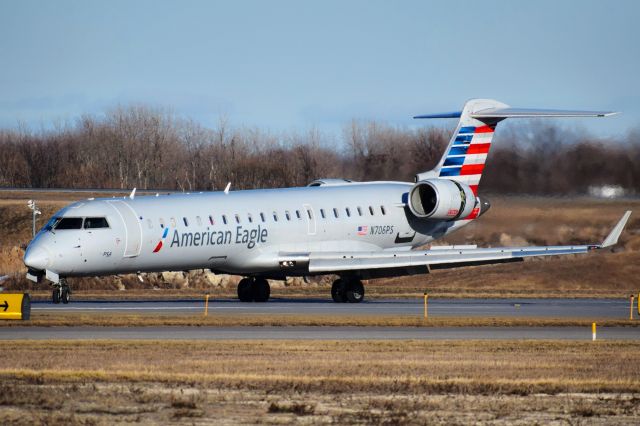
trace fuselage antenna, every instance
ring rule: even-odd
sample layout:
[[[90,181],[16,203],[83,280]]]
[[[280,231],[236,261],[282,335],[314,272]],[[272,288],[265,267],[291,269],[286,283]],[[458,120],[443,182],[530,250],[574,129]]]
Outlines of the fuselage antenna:
[[[228,182],[227,186],[225,187],[224,192],[226,194],[228,194],[230,189],[231,183],[232,182]]]

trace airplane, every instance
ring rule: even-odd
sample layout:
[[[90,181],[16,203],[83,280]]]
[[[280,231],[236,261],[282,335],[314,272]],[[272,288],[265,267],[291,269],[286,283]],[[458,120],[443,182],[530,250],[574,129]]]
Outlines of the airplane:
[[[572,111],[515,108],[491,99],[473,99],[466,102],[461,111],[414,116],[418,119],[458,118],[458,124],[442,157],[434,169],[416,174],[414,182],[377,181],[357,182],[345,179],[318,179],[304,187],[229,191],[229,184],[224,191],[199,193],[135,196],[135,188],[129,196],[114,198],[92,198],[70,204],[57,212],[27,246],[24,258],[29,280],[40,282],[44,277],[52,283],[52,303],[69,303],[71,292],[67,277],[207,269],[213,272],[243,276],[236,289],[241,302],[266,302],[270,296],[269,279],[285,279],[292,276],[338,275],[331,288],[332,301],[358,303],[364,299],[365,290],[361,280],[427,273],[436,269],[519,261],[531,256],[549,256],[585,253],[615,245],[631,213],[627,211],[602,243],[561,246],[479,248],[475,246],[432,247],[426,250],[418,248],[446,236],[479,218],[489,210],[490,202],[477,192],[497,123],[509,118],[572,117],[605,117],[616,113],[605,111]]]

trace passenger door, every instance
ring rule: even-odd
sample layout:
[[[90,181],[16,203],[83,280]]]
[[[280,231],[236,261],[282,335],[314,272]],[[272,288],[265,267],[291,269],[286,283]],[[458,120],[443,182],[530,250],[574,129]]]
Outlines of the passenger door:
[[[142,230],[140,222],[133,208],[123,201],[115,200],[111,201],[108,201],[116,210],[118,214],[122,219],[124,226],[125,248],[123,257],[135,257],[139,255],[141,250],[142,234]]]

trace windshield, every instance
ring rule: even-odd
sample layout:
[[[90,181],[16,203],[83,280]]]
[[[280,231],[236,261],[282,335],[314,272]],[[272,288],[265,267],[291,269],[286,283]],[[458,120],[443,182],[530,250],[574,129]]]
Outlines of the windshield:
[[[108,228],[109,226],[107,221],[106,218],[102,217],[87,217],[85,220],[84,224],[84,228],[87,229]]]
[[[52,217],[44,227],[44,231],[71,230],[83,229],[83,218],[84,220],[84,229],[110,228],[106,218],[102,217],[89,217],[85,218],[77,217]]]
[[[64,217],[66,218],[61,218],[53,225],[53,229],[57,231],[58,230],[67,230],[80,229],[82,228],[83,218],[75,217]]]
[[[51,231],[60,219],[59,217],[52,217],[46,224],[43,228],[46,231]]]

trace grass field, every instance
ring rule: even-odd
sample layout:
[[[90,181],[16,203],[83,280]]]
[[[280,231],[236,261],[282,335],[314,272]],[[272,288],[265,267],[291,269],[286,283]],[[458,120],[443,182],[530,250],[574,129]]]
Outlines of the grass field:
[[[477,221],[439,243],[476,243],[480,246],[570,244],[601,241],[625,210],[635,210],[618,245],[614,249],[582,256],[568,256],[550,259],[534,259],[515,264],[496,265],[439,271],[426,275],[369,281],[366,285],[367,297],[416,297],[427,290],[432,297],[627,297],[640,289],[640,200],[603,200],[583,198],[567,199],[511,197],[491,197],[492,209]],[[10,289],[29,290],[35,298],[49,299],[48,286],[35,286],[24,280],[23,249],[30,239],[30,212],[26,207],[26,199],[38,199],[44,219],[69,202],[99,194],[0,192],[0,275],[10,275],[1,285]],[[70,279],[76,297],[107,298],[132,298],[201,297],[205,291],[216,297],[234,297],[237,279],[225,278],[213,284],[202,272],[193,272],[188,275],[168,276],[147,273],[143,284],[134,276]],[[273,282],[272,293],[276,297],[329,297],[331,278],[304,283],[300,280],[286,283]]]
[[[166,423],[252,423],[423,424],[427,423],[572,424],[598,423],[635,424],[640,414],[640,342],[557,342],[553,341],[489,342],[355,341],[351,342],[241,341],[200,342],[135,341],[90,341],[76,342],[46,341],[42,342],[13,342],[0,348],[0,421],[4,424],[92,424],[136,421]]]

